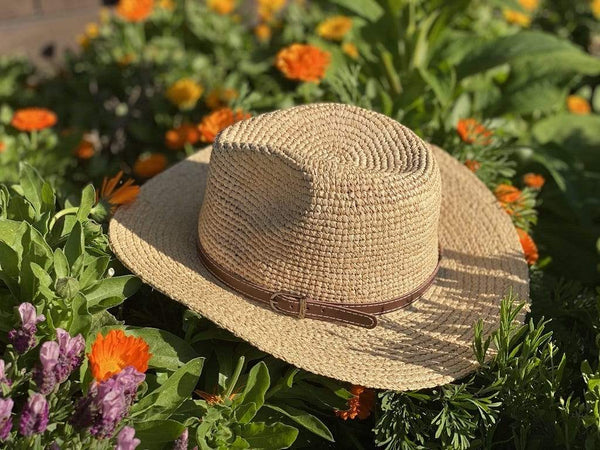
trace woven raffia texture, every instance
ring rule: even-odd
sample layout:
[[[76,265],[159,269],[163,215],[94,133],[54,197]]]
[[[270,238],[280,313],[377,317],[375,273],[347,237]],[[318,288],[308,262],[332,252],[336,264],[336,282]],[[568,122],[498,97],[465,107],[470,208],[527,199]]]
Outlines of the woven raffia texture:
[[[254,120],[254,137],[228,130],[219,137],[218,145],[224,146],[227,138],[234,135],[237,147],[251,146],[256,149],[221,149],[212,154],[207,147],[144,184],[135,203],[119,208],[110,224],[109,235],[114,252],[125,265],[147,283],[266,352],[303,369],[364,386],[399,390],[432,387],[463,377],[478,367],[472,351],[473,325],[481,318],[486,336],[497,326],[500,300],[510,289],[524,301],[528,295],[528,269],[512,222],[483,183],[464,166],[438,147],[421,148],[420,140],[403,156],[394,156],[413,135],[388,118],[348,106],[314,105],[297,108],[303,120],[313,120],[312,132],[304,137],[314,143],[310,147],[293,136],[293,124],[278,121],[297,110],[266,115]],[[256,182],[268,183],[278,169],[299,167],[297,148],[316,152],[315,160],[289,172],[288,181],[270,185],[268,201],[261,199],[264,211],[257,212],[257,218],[240,220],[238,245],[246,250],[260,244],[262,252],[270,252],[269,244],[248,242],[251,236],[264,237],[267,231],[255,232],[255,223],[275,227],[274,236],[285,236],[284,232],[297,226],[292,215],[286,223],[267,222],[269,217],[284,218],[283,211],[308,212],[322,190],[309,183],[325,183],[332,189],[339,178],[320,176],[316,172],[321,165],[333,173],[354,172],[373,185],[378,182],[383,189],[370,195],[385,198],[389,190],[399,188],[398,180],[388,185],[379,180],[389,173],[388,180],[405,177],[416,185],[430,183],[431,205],[414,204],[424,218],[429,208],[436,208],[437,170],[441,179],[441,206],[438,235],[444,254],[437,278],[421,298],[407,307],[381,316],[377,328],[371,329],[281,315],[234,292],[217,281],[202,265],[197,251],[199,214],[204,201],[216,193],[206,193],[207,177],[217,166],[217,159],[232,151]],[[382,262],[370,258],[373,269],[365,268],[357,254],[355,262],[369,282],[375,272],[391,286],[402,268],[401,256],[391,275],[380,269]],[[255,258],[263,262],[262,270],[238,269],[248,277],[262,275],[261,281],[275,283],[261,274],[276,273],[278,261],[257,252],[244,258],[251,264]],[[290,136],[289,144],[268,152],[268,135],[287,125],[289,129],[278,136]],[[221,185],[232,192],[218,192],[224,199],[242,196],[248,202],[259,202],[241,191],[240,181]],[[348,125],[368,118],[378,125],[368,137]],[[340,301],[363,300],[360,296],[339,296],[325,285],[318,292]],[[350,234],[334,242],[368,250]],[[347,132],[318,137],[311,137],[323,128],[337,128]],[[283,199],[303,198],[307,208],[292,207]],[[334,272],[328,267],[313,276],[330,277],[344,266],[338,264]],[[382,240],[381,259],[395,263],[385,250],[390,244]],[[323,226],[319,241],[326,241],[333,231]],[[229,259],[219,257],[222,264],[240,257],[230,249]],[[358,280],[339,274],[353,286],[361,286]],[[363,146],[381,147],[380,153],[361,150]],[[426,269],[414,268],[426,274],[434,264],[424,256],[424,264],[432,264]],[[303,196],[286,194],[293,187],[298,188]],[[329,219],[347,215],[319,212]],[[391,238],[396,252],[402,247],[396,237]],[[208,184],[218,188],[214,171]],[[286,264],[291,257],[275,253]],[[346,269],[356,274],[356,266],[349,263]],[[312,252],[314,258],[335,259]],[[392,213],[394,226],[402,221]],[[225,208],[235,218],[233,205]],[[242,185],[256,195],[250,183]],[[371,290],[385,284],[373,282]],[[238,199],[235,208],[246,208]],[[422,234],[433,226],[425,223]],[[353,202],[347,210],[358,211]],[[429,212],[434,223],[438,213]],[[346,223],[340,223],[336,230],[343,230]],[[305,253],[312,250],[306,246],[300,247]],[[297,222],[306,223],[301,213]],[[360,239],[374,239],[365,234]],[[343,247],[335,249],[345,255]],[[324,145],[330,152],[319,150]],[[417,168],[413,174],[407,167]],[[368,211],[365,203],[360,211]]]
[[[367,110],[335,104],[322,104],[279,111],[235,124],[219,135],[214,144],[207,190],[199,220],[200,240],[208,252],[219,264],[253,282],[270,289],[305,294],[318,300],[347,303],[390,300],[417,288],[432,272],[438,259],[438,226],[441,197],[441,182],[438,168],[429,146],[407,128],[386,117]]]

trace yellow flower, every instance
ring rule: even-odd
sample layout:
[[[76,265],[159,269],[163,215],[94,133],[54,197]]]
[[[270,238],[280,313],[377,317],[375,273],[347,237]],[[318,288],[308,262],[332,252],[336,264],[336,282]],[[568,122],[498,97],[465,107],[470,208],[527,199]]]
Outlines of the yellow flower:
[[[349,32],[352,26],[352,19],[346,16],[340,16],[331,17],[320,23],[317,28],[317,34],[325,39],[341,41],[345,35]]]
[[[170,101],[181,109],[192,109],[196,104],[203,92],[203,87],[192,79],[188,78],[184,78],[177,81],[168,88],[166,95]]]
[[[358,59],[359,55],[358,49],[357,49],[356,45],[350,42],[346,42],[342,44],[342,51],[351,58],[354,59]]]
[[[511,24],[515,24],[525,28],[530,26],[531,22],[531,17],[528,15],[515,10],[505,9],[503,12],[504,17],[507,22]]]
[[[99,28],[97,24],[92,22],[86,25],[85,30],[85,34],[91,39],[92,39],[96,38],[99,34]]]
[[[254,33],[257,39],[261,42],[266,42],[270,40],[271,36],[271,28],[266,24],[262,23],[257,25],[254,29]]]
[[[165,10],[172,11],[175,9],[175,5],[173,0],[159,0],[158,5],[158,7]]]
[[[267,22],[271,21],[274,15],[278,13],[285,5],[285,0],[258,0],[258,15],[261,20]]]
[[[521,7],[526,10],[531,12],[536,10],[539,6],[540,0],[518,0]]]
[[[595,18],[600,19],[600,0],[592,0],[590,7]]]
[[[222,15],[226,15],[231,13],[235,7],[235,0],[207,0],[207,4],[208,8],[217,13]]]

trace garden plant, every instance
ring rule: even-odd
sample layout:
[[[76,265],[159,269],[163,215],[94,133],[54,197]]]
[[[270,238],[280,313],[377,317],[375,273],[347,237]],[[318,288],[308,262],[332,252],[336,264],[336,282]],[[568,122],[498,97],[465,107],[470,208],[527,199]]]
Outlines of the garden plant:
[[[14,449],[235,449],[322,448],[366,449],[475,448],[600,448],[600,49],[600,0],[122,0],[81,29],[78,50],[55,56],[54,70],[40,69],[26,59],[12,55],[0,57],[0,444]],[[114,257],[107,237],[109,220],[117,208],[135,201],[142,184],[169,167],[211,144],[221,129],[264,112],[312,102],[336,102],[359,106],[388,115],[454,156],[486,184],[515,226],[530,270],[530,299],[499,291],[500,313],[496,328],[489,336],[480,321],[473,323],[473,353],[481,368],[470,375],[440,387],[402,392],[369,389],[309,373],[266,354],[141,282]]]

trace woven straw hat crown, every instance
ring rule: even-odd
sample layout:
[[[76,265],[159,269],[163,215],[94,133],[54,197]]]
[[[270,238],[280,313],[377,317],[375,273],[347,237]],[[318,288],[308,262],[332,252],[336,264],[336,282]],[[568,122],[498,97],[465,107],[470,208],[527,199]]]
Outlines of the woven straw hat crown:
[[[208,180],[199,219],[199,238],[206,252],[220,265],[250,281],[271,290],[299,293],[327,302],[366,303],[392,299],[411,291],[430,276],[438,262],[438,226],[441,198],[441,181],[438,167],[429,146],[411,131],[390,118],[363,109],[334,104],[318,104],[278,111],[234,124],[219,135],[213,146]]]

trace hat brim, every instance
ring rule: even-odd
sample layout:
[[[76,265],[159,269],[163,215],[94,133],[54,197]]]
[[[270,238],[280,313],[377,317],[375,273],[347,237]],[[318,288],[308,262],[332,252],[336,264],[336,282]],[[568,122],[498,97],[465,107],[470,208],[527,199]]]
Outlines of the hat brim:
[[[220,283],[204,268],[197,253],[198,215],[203,199],[211,148],[203,149],[147,182],[134,203],[120,208],[110,223],[110,242],[117,257],[146,283],[264,351],[307,371],[367,387],[398,390],[419,389],[445,384],[468,374],[477,368],[472,348],[473,326],[481,318],[486,335],[497,326],[501,299],[511,290],[524,302],[528,297],[528,267],[523,255],[518,236],[509,217],[501,208],[490,191],[473,173],[441,149],[432,146],[441,174],[443,190],[439,234],[444,253],[439,273],[434,283],[422,298],[405,308],[379,317],[377,327],[373,329],[284,316],[245,298]]]

